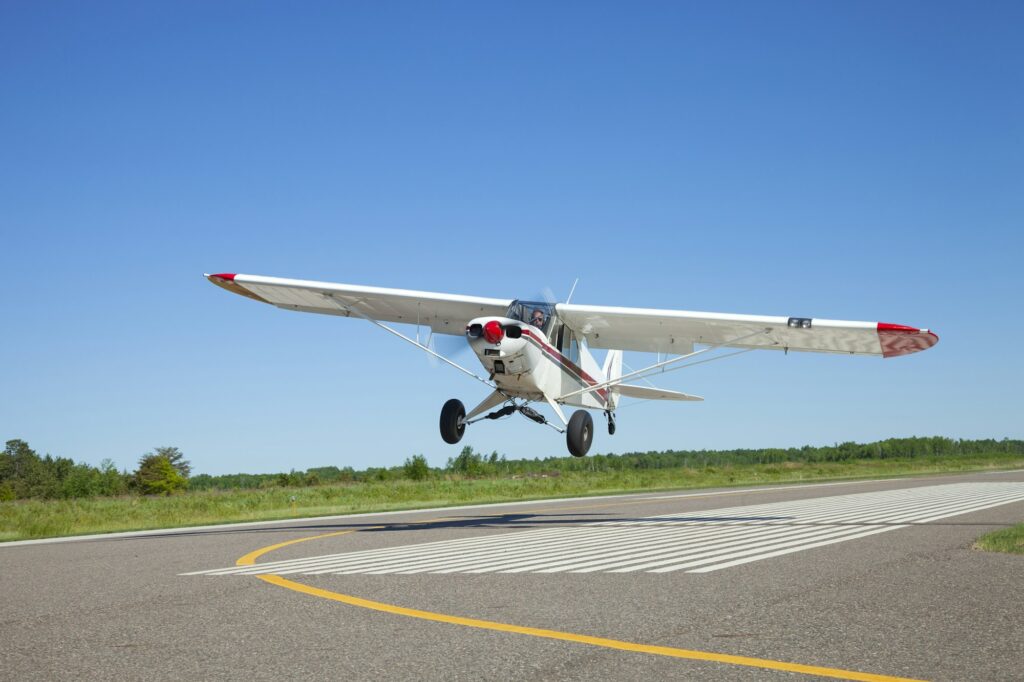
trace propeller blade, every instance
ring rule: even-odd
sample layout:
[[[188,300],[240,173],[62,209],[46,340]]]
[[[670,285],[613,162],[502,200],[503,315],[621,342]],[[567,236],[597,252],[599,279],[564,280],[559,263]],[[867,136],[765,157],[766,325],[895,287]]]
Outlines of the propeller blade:
[[[452,359],[465,355],[469,350],[469,346],[465,337],[445,334],[431,334],[425,344],[429,348],[435,352],[447,358]],[[427,354],[428,361],[433,368],[438,366],[442,363],[434,356]]]

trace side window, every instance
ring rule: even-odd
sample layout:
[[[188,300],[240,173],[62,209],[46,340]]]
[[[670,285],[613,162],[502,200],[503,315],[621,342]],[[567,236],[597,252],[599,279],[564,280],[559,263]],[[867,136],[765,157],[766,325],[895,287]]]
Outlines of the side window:
[[[576,335],[567,327],[563,326],[559,333],[561,341],[560,348],[561,351],[572,363],[579,364],[579,349]]]

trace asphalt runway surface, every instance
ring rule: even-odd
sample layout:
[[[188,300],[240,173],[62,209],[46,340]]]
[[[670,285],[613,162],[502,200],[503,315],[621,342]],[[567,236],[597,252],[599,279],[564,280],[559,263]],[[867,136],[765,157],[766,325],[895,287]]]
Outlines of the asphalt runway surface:
[[[971,550],[977,536],[1024,520],[1024,471],[847,483],[630,495],[237,525],[142,535],[0,545],[0,679],[129,679],[724,680],[861,679],[1024,680],[1024,557]]]

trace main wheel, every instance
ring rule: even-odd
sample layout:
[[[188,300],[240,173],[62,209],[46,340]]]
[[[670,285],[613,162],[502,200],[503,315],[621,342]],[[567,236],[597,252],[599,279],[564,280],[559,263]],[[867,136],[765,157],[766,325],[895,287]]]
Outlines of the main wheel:
[[[570,418],[566,432],[568,449],[573,456],[578,457],[582,457],[586,455],[591,445],[593,437],[593,421],[591,416],[586,410],[577,410]]]
[[[439,425],[442,438],[446,443],[455,444],[460,441],[465,431],[465,424],[463,423],[466,413],[463,403],[457,399],[450,399],[444,405],[441,412]]]

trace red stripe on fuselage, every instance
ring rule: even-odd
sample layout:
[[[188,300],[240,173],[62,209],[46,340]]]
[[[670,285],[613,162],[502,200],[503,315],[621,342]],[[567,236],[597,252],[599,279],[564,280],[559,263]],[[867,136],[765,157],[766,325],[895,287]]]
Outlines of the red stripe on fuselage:
[[[523,327],[522,330],[523,335],[535,342],[549,357],[558,363],[561,368],[586,386],[593,386],[598,383],[595,379],[585,372],[578,366],[563,355],[539,336],[532,333],[530,329]],[[607,389],[598,389],[590,393],[596,393],[603,403],[607,404],[608,398],[608,393]]]

